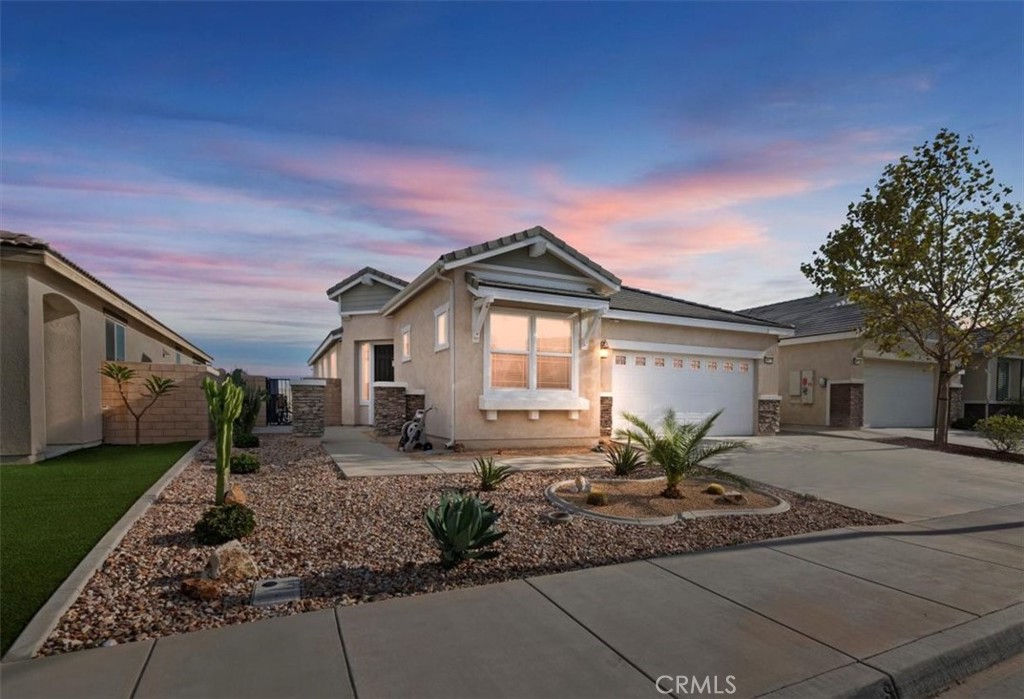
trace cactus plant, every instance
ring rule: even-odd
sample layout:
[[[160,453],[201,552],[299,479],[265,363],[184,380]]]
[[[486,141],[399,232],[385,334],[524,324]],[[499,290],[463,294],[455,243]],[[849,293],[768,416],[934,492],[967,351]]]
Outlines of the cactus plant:
[[[706,494],[719,495],[723,495],[725,492],[725,488],[721,485],[717,483],[712,483],[706,487],[704,491]]]
[[[242,369],[235,369],[230,375],[230,381],[240,388],[243,392],[242,407],[239,417],[234,421],[234,447],[259,447],[259,439],[252,433],[260,411],[268,395],[265,389],[254,386],[248,381],[247,376]]]
[[[215,501],[217,505],[223,505],[227,486],[228,475],[230,468],[230,461],[234,420],[239,417],[242,407],[243,391],[229,379],[218,383],[207,377],[202,383],[208,405],[210,417],[216,427],[216,468],[217,476]]]
[[[597,491],[591,491],[586,498],[586,503],[589,505],[599,507],[607,505],[609,501],[606,493]]]

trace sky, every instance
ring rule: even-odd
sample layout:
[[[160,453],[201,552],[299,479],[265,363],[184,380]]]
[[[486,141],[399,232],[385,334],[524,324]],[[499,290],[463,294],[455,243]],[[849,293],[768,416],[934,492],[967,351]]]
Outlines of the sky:
[[[339,319],[325,289],[365,265],[411,280],[444,252],[541,224],[633,286],[733,310],[814,293],[798,268],[845,218],[847,206],[877,181],[884,167],[946,128],[972,136],[1002,183],[1024,192],[1024,3],[427,3],[3,3],[0,7],[1,228],[40,237],[215,357],[215,365],[280,376],[309,375],[305,360]]]

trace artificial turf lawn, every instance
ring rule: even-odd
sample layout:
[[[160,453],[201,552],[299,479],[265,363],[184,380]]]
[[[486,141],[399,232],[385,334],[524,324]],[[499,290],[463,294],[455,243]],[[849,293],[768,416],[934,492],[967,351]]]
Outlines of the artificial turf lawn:
[[[101,446],[74,452],[33,465],[5,465],[0,468],[0,653],[5,653],[31,618],[93,547],[147,489],[196,443],[190,441],[158,445],[128,446]]]

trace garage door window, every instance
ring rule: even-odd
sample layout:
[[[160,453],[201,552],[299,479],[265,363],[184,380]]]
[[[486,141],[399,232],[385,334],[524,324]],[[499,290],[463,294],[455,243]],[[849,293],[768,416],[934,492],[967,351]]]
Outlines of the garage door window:
[[[496,390],[543,391],[573,391],[575,359],[572,323],[571,319],[531,314],[492,311],[489,317],[489,368],[490,374],[489,389]]]

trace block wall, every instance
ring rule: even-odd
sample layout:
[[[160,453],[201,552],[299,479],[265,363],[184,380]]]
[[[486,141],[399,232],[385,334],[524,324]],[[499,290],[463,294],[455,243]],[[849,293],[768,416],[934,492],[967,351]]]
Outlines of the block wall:
[[[212,428],[201,381],[206,377],[216,378],[216,371],[204,366],[180,364],[123,363],[137,372],[137,376],[126,386],[125,395],[138,413],[150,401],[143,389],[144,380],[154,375],[175,380],[177,388],[159,399],[145,412],[140,424],[140,443],[152,444],[204,439],[212,435]],[[103,442],[110,444],[135,444],[135,421],[124,404],[114,381],[102,376],[101,394],[103,423]]]

